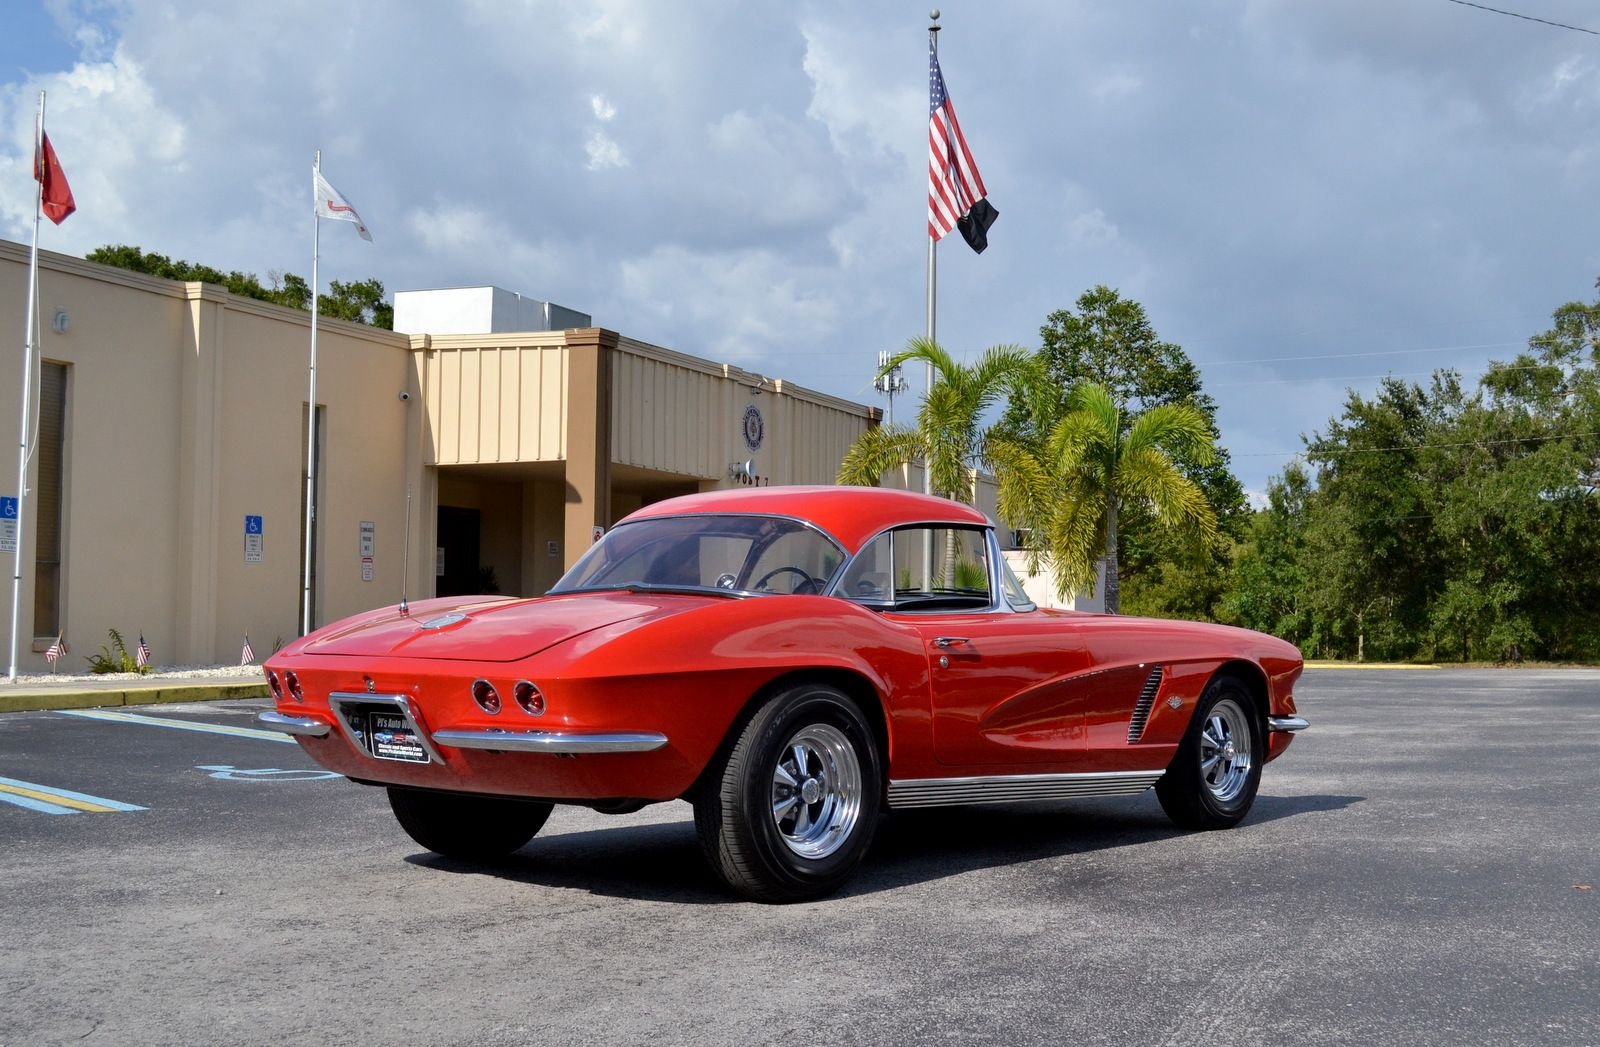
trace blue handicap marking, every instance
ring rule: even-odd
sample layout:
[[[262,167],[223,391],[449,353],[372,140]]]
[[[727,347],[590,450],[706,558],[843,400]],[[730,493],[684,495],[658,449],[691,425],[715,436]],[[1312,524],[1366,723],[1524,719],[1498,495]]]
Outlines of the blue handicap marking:
[[[338,778],[343,776],[333,772],[310,769],[280,769],[274,768],[252,769],[240,769],[230,765],[197,765],[196,769],[210,772],[209,777],[220,780],[271,781],[306,781]]]
[[[245,515],[245,533],[258,535],[263,533],[263,517],[260,515]]]
[[[9,496],[0,496],[0,519],[15,519],[19,517],[18,498]]]

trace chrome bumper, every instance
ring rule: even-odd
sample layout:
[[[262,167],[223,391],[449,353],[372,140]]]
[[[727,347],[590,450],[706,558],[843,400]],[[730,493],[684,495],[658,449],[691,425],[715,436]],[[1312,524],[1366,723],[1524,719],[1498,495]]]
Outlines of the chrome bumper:
[[[1308,721],[1298,716],[1288,716],[1286,717],[1269,717],[1267,721],[1269,732],[1296,732],[1306,729],[1309,725]]]
[[[537,730],[509,731],[495,729],[442,730],[431,735],[436,744],[464,749],[569,754],[651,752],[663,747],[669,742],[665,735],[652,732],[581,733]]]
[[[430,734],[423,732],[407,702],[394,696],[334,695],[335,701],[373,701],[380,704],[392,704],[411,724],[423,745],[437,761],[443,762],[434,745],[465,749],[574,755],[579,754],[652,752],[667,746],[668,738],[663,734],[652,732],[568,732],[544,730],[513,731],[491,729],[443,730]],[[325,738],[333,730],[328,723],[313,718],[290,716],[271,709],[257,714],[254,721],[262,727],[292,735]],[[352,735],[349,739],[358,752],[366,753],[359,740]]]
[[[330,733],[331,727],[327,723],[307,717],[297,717],[285,715],[273,710],[267,710],[257,714],[255,721],[258,726],[292,735],[315,737],[324,737]]]

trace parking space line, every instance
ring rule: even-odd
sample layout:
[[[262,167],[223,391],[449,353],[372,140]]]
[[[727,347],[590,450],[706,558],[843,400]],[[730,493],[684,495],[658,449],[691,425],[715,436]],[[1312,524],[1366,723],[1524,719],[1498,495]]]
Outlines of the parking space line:
[[[49,814],[129,812],[145,810],[148,808],[81,793],[8,778],[0,776],[0,800]]]
[[[280,732],[235,726],[210,724],[158,717],[131,714],[106,710],[55,710],[58,714],[85,718],[138,724],[207,733],[221,734],[267,741],[295,744],[294,739]]]

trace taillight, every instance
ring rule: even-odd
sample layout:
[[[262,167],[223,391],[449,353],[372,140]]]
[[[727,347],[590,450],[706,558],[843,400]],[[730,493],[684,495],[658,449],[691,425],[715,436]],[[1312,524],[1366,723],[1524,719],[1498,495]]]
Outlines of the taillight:
[[[531,682],[524,680],[516,683],[514,689],[514,697],[517,703],[528,715],[535,716],[543,715],[546,707],[544,696]]]
[[[483,679],[478,679],[473,682],[471,689],[472,696],[477,705],[486,712],[493,714],[499,713],[501,706],[501,700],[495,688],[487,681]]]
[[[283,689],[282,684],[276,672],[268,669],[265,673],[269,688],[275,700],[281,702],[283,699]]]
[[[285,674],[284,680],[288,690],[295,702],[304,702],[304,696],[301,684],[297,674],[292,670],[288,670]]]

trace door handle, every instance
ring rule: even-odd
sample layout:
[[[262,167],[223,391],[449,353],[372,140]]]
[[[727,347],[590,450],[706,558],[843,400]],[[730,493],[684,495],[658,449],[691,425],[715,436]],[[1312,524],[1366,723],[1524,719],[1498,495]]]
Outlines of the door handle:
[[[934,639],[934,646],[941,649],[945,649],[960,645],[966,645],[969,641],[967,637],[941,636]]]

